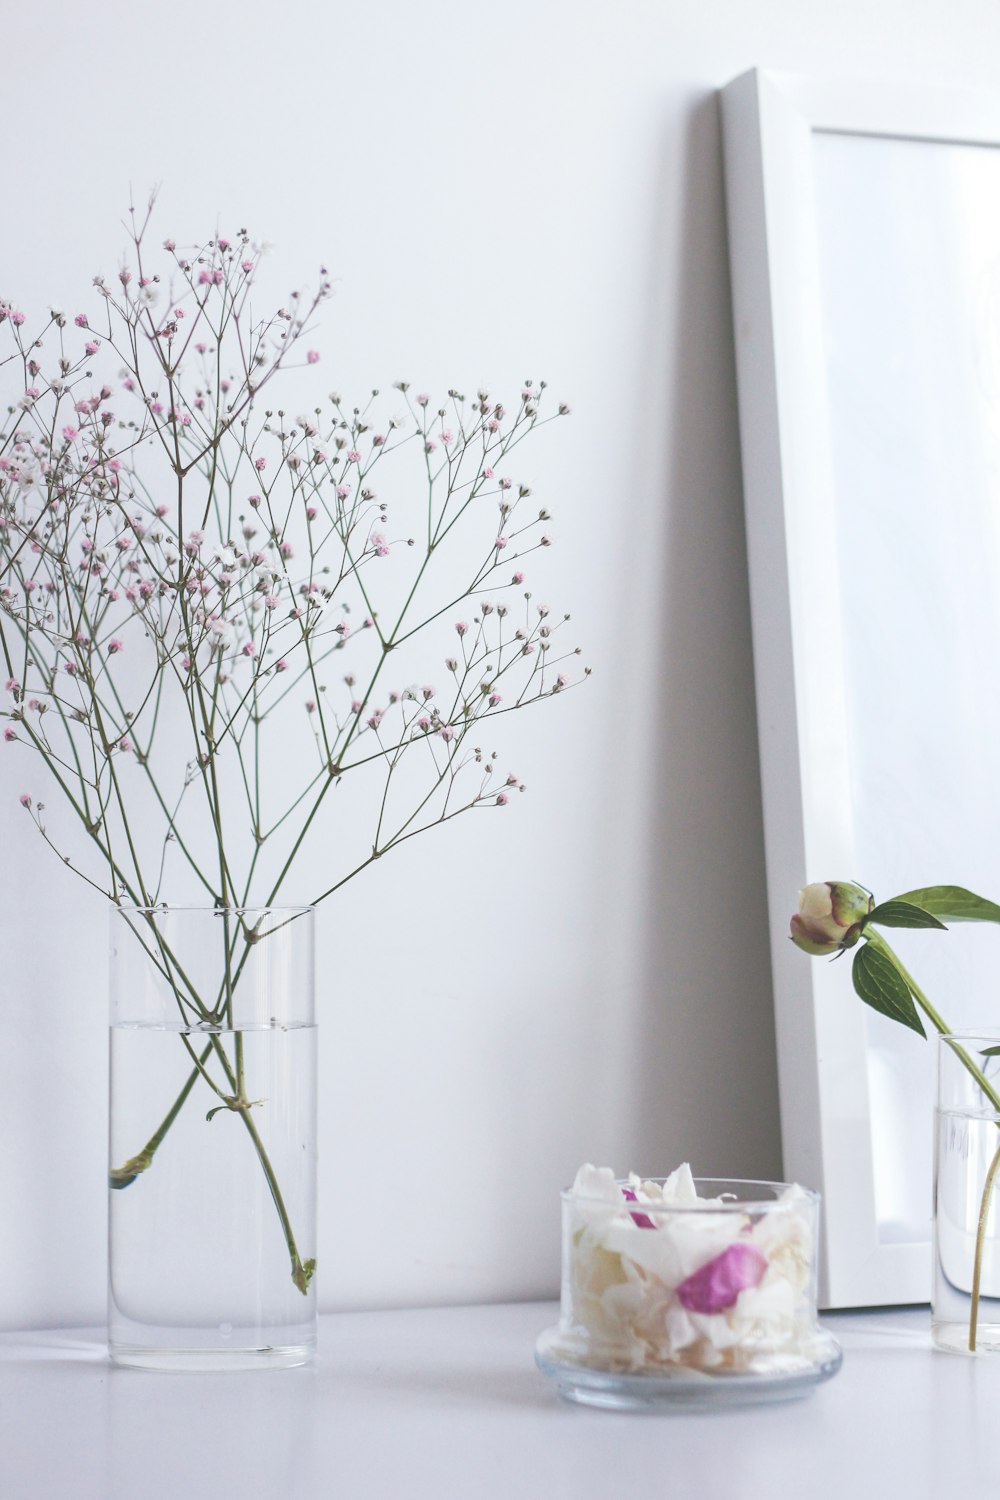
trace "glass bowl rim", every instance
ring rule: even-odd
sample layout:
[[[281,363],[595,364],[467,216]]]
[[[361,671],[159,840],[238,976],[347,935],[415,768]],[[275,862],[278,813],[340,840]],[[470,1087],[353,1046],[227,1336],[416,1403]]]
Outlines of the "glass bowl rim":
[[[760,1179],[693,1176],[695,1187],[719,1185],[731,1188],[754,1190],[771,1189],[775,1196],[762,1199],[746,1193],[720,1204],[704,1201],[694,1204],[661,1204],[641,1199],[634,1203],[622,1196],[621,1207],[627,1213],[646,1213],[659,1216],[682,1214],[789,1211],[806,1201],[814,1205],[820,1202],[819,1192],[799,1184]],[[604,1198],[575,1191],[570,1186],[559,1193],[564,1204],[577,1204],[602,1207],[615,1213],[619,1209]],[[795,1186],[804,1196],[790,1202],[781,1202],[780,1195]],[[641,1182],[652,1182],[662,1186],[669,1178],[663,1176],[636,1174]],[[634,1179],[630,1177],[614,1178],[618,1189],[633,1188]]]

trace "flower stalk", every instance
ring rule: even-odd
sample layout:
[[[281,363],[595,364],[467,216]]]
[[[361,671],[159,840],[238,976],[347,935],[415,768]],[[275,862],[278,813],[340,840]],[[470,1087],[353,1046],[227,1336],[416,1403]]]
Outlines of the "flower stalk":
[[[945,930],[947,920],[1000,922],[1000,906],[961,887],[937,886],[911,891],[878,905],[865,889],[847,882],[827,882],[806,886],[800,894],[800,908],[790,921],[791,940],[806,953],[835,955],[857,946],[851,974],[858,997],[882,1014],[926,1036],[918,1014],[918,1007],[949,1046],[1000,1117],[1000,1093],[963,1046],[876,926]],[[984,1180],[977,1221],[968,1334],[968,1351],[976,1353],[983,1253],[992,1196],[1000,1168],[999,1143]]]
[[[254,934],[241,929],[239,910],[274,905],[310,850],[324,850],[316,905],[404,841],[472,812],[504,807],[525,785],[488,744],[503,716],[559,695],[582,679],[578,647],[562,644],[569,615],[555,616],[526,585],[527,572],[552,544],[549,513],[510,472],[524,440],[569,410],[552,407],[543,382],[526,381],[512,402],[452,390],[439,402],[398,381],[386,411],[377,392],[357,407],[333,392],[294,416],[274,392],[321,362],[310,333],[332,285],[323,267],[314,293],[295,290],[265,319],[252,312],[263,250],[244,230],[184,249],[168,238],[158,256],[150,246],[151,201],[145,215],[132,210],[129,253],[115,279],[96,278],[91,305],[70,316],[56,309],[34,326],[14,303],[0,299],[0,364],[9,382],[7,417],[0,422],[0,656],[7,679],[2,752],[43,773],[59,807],[55,816],[33,788],[20,797],[41,837],[82,879],[118,905],[150,910],[191,887],[223,913],[225,962],[217,997],[200,996],[176,956],[159,948],[184,1025],[221,1024],[235,1033],[231,1055],[215,1037],[204,1048],[182,1035],[193,1065],[170,1108],[142,1147],[110,1172],[118,1190],[142,1177],[190,1097],[204,1088],[240,1117],[269,1186],[299,1289],[306,1292],[315,1262],[299,1254],[278,1183],[254,1121],[234,997]],[[330,793],[345,781],[373,810],[374,838],[366,848],[336,827],[340,807]],[[85,836],[82,856],[73,844],[74,821]]]

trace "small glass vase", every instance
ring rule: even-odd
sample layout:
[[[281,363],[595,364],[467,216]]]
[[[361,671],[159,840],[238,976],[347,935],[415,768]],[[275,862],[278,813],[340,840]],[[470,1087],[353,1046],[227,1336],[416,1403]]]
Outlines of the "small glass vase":
[[[934,1269],[931,1334],[937,1347],[951,1352],[973,1354],[1000,1353],[1000,1034],[958,1033],[939,1036],[934,1185]]]
[[[701,1202],[687,1206],[656,1207],[655,1196],[668,1179],[618,1180],[622,1203],[584,1198],[577,1191],[563,1192],[563,1266],[560,1322],[538,1339],[536,1362],[567,1399],[590,1406],[622,1410],[697,1408],[787,1399],[803,1395],[840,1368],[840,1346],[817,1324],[816,1264],[819,1199],[817,1194],[771,1182],[693,1179]]]
[[[309,907],[251,910],[159,907],[111,909],[110,994],[109,1354],[119,1364],[161,1369],[228,1369],[298,1365],[312,1358],[316,1339],[316,1029],[314,1011],[313,910]]]

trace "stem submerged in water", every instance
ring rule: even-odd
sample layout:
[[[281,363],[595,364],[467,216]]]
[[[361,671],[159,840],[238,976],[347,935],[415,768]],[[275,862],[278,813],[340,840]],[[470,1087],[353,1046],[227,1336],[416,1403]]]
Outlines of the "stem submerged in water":
[[[998,1145],[985,1179],[978,1219],[971,1295],[968,1346],[970,1352],[976,1352],[982,1263],[986,1230],[992,1193],[1000,1166],[1000,1145]],[[880,933],[867,929],[864,934],[865,940],[871,942],[889,958],[909,988],[914,999],[940,1035],[950,1037],[951,1030],[944,1021]],[[1000,1111],[1000,1095],[968,1053],[958,1042],[950,1040],[948,1044],[996,1110]]]

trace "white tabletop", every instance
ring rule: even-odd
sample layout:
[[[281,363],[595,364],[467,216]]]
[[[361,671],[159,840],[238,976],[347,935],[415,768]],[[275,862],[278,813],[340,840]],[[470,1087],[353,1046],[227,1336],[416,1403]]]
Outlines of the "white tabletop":
[[[563,1403],[533,1364],[533,1340],[556,1316],[550,1304],[331,1315],[322,1319],[317,1363],[295,1370],[219,1375],[153,1374],[110,1367],[95,1330],[0,1334],[0,1495],[5,1500],[299,1500],[656,1500],[799,1500],[954,1500],[1000,1494],[1000,1356],[971,1359],[933,1351],[927,1309],[833,1315],[824,1320],[844,1345],[841,1373],[805,1399],[777,1406],[670,1415],[629,1415],[592,1411]]]

